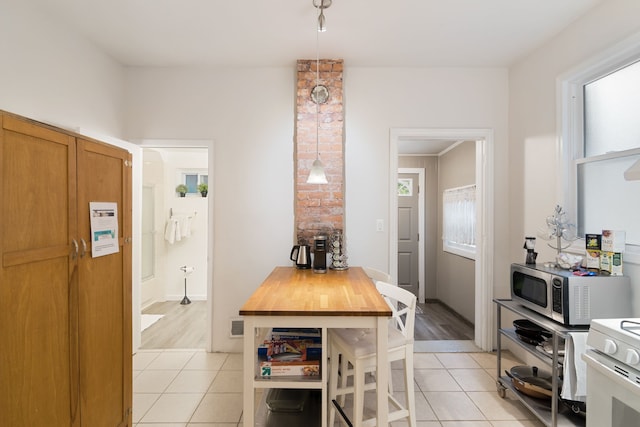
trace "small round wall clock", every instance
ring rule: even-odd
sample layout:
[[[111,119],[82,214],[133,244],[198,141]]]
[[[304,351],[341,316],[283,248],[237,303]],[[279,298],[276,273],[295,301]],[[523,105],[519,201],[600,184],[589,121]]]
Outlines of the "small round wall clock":
[[[326,103],[329,97],[329,92],[327,87],[323,85],[316,85],[311,91],[311,99],[317,104],[321,104]]]

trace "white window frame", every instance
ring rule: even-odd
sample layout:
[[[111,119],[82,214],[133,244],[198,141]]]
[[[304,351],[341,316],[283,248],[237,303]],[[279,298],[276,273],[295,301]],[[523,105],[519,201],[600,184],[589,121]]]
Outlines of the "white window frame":
[[[559,168],[558,179],[558,193],[563,207],[570,218],[577,218],[577,164],[584,158],[583,93],[583,86],[603,76],[640,60],[640,33],[608,49],[572,70],[558,77],[557,82],[557,117],[559,142],[558,147]],[[626,244],[624,259],[624,263],[640,264],[640,245],[632,245]],[[584,240],[579,239],[566,251],[580,254],[584,254]],[[632,154],[635,150],[629,150]]]
[[[442,231],[443,251],[447,252],[470,259],[475,260],[476,256],[476,241],[475,243],[477,223],[476,222],[477,215],[476,214],[477,207],[476,198],[476,184],[466,186],[448,189],[444,190],[442,200],[442,207],[443,211],[442,216]],[[473,191],[474,203],[474,213],[470,218],[473,222],[473,229],[468,233],[473,236],[474,244],[469,244],[453,241],[447,238],[446,225],[447,219],[445,205],[446,192],[452,192],[469,191]]]

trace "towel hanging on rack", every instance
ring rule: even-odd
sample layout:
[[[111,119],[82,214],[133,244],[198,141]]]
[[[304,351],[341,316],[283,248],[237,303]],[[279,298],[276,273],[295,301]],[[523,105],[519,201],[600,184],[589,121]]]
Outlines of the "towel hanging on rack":
[[[179,233],[181,238],[191,237],[191,221],[192,217],[188,215],[174,215],[174,219],[175,217],[179,223]]]
[[[169,244],[173,244],[177,240],[178,242],[181,238],[181,234],[179,228],[179,221],[172,217],[167,222],[165,229],[165,239]]]
[[[586,350],[587,332],[569,332],[565,340],[564,376],[561,393],[561,397],[565,399],[576,401],[586,402],[586,364],[581,357]]]
[[[171,244],[191,236],[191,226],[192,214],[172,214],[165,227],[165,240]]]

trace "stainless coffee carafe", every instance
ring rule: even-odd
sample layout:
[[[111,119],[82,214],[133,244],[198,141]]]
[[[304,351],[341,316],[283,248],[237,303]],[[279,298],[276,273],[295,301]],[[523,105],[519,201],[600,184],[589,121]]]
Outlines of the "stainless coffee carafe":
[[[307,269],[311,268],[311,262],[310,245],[296,245],[292,248],[290,256],[290,260],[295,262],[297,268],[302,269]]]

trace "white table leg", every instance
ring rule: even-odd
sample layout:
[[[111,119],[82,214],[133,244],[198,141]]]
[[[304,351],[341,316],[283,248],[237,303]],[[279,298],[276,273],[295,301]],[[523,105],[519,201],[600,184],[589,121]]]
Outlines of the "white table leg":
[[[255,427],[255,415],[254,411],[255,405],[255,392],[253,384],[254,377],[255,349],[255,344],[254,340],[255,332],[254,319],[250,316],[245,316],[244,321],[244,335],[243,358],[243,376],[244,380],[243,389],[243,421],[244,427]]]
[[[388,426],[388,390],[389,376],[388,353],[388,317],[379,316],[377,319],[377,363],[376,375],[377,381],[376,387],[377,401],[377,427]]]

